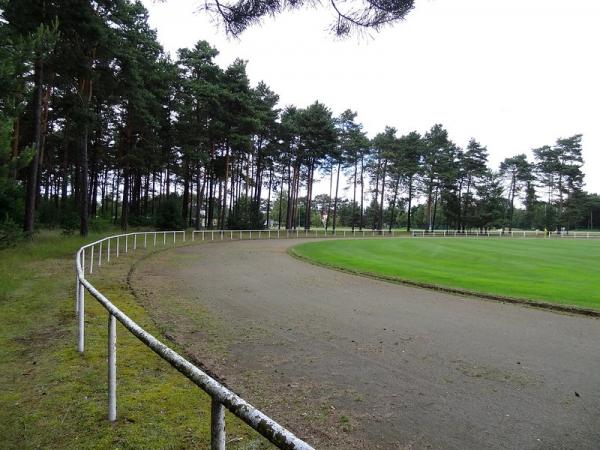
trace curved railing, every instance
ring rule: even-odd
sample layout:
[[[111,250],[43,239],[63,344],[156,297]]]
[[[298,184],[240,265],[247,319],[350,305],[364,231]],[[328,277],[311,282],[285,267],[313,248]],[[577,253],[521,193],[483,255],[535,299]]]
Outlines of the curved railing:
[[[588,231],[577,231],[563,232],[534,230],[530,231],[518,230],[513,230],[509,231],[505,230],[435,230],[431,231],[423,230],[416,230],[412,232],[412,237],[497,237],[520,238],[532,237],[556,239],[557,238],[564,239],[568,238],[573,239],[596,239],[600,238],[600,232]]]
[[[104,258],[107,263],[112,257],[118,257],[123,250],[128,253],[130,249],[135,251],[143,237],[143,246],[148,248],[149,242],[154,247],[158,244],[166,245],[168,240],[177,243],[177,237],[181,235],[181,241],[185,242],[185,231],[168,231],[164,232],[140,232],[110,236],[81,247],[76,254],[76,312],[78,319],[78,351],[83,353],[85,345],[85,290],[108,311],[108,419],[115,422],[117,414],[116,340],[116,321],[120,322],[126,329],[186,377],[211,396],[211,450],[225,450],[225,408],[281,449],[297,449],[308,450],[312,447],[225,387],[146,331],[112,303],[85,278],[86,270],[93,274],[94,266],[101,267]]]
[[[262,230],[192,230],[192,241],[196,240],[196,235],[201,240],[207,240],[211,241],[220,240],[268,239],[314,238],[347,238],[352,237],[356,238],[377,237],[399,237],[405,235],[405,232],[396,230],[384,230],[360,229],[350,230],[304,229],[266,229]]]

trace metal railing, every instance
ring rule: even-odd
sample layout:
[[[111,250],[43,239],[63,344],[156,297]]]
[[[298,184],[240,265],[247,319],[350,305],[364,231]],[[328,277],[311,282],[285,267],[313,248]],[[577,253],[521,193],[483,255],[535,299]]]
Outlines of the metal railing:
[[[528,237],[550,238],[554,239],[559,238],[563,239],[567,238],[574,239],[596,239],[600,238],[600,232],[574,231],[564,232],[532,230],[534,231],[513,230],[509,231],[505,230],[435,230],[433,231],[421,230],[411,232],[413,237],[507,237],[511,238]]]
[[[293,229],[289,230],[283,229],[266,229],[262,230],[192,230],[192,241],[195,241],[197,236],[199,240],[206,240],[210,241],[227,240],[260,239],[281,239],[306,238],[361,237],[398,237],[405,234],[405,232],[396,230],[339,230],[333,231],[322,229],[313,229],[309,230],[301,229]]]
[[[175,245],[178,236],[185,242],[185,231],[167,231],[163,232],[139,232],[110,236],[81,247],[76,254],[76,313],[78,320],[78,351],[83,353],[85,345],[85,290],[108,311],[108,420],[115,421],[117,417],[117,351],[116,340],[117,336],[116,321],[120,322],[126,329],[181,373],[211,396],[211,450],[225,450],[225,408],[279,448],[306,450],[314,448],[299,438],[225,387],[142,328],[112,303],[85,278],[86,269],[92,274],[96,263],[97,267],[102,266],[104,254],[107,263],[113,257],[119,257],[122,247],[127,254],[131,248],[135,252],[143,237],[143,247],[160,245],[164,246],[172,241]],[[89,264],[86,268],[86,255],[89,255]]]

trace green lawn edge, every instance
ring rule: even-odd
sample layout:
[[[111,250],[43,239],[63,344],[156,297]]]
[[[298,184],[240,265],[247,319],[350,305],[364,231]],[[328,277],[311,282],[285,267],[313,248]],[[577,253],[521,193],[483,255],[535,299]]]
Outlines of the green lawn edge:
[[[506,303],[510,303],[537,308],[551,310],[559,312],[596,317],[600,317],[600,308],[596,309],[586,308],[574,305],[558,304],[543,300],[535,300],[524,298],[500,295],[431,283],[423,282],[395,276],[386,275],[378,273],[360,270],[332,263],[328,263],[316,260],[302,254],[298,253],[298,248],[308,244],[314,244],[314,242],[308,243],[297,244],[287,249],[287,254],[296,259],[317,266],[332,270],[382,281],[411,286],[432,290],[465,296],[473,297]],[[337,239],[351,242],[355,241],[351,239]],[[391,238],[380,238],[383,239],[393,239]]]

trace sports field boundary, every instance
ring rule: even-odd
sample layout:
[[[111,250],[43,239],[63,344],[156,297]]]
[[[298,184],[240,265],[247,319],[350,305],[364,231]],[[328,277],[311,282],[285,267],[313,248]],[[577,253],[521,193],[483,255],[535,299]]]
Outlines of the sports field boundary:
[[[540,309],[544,309],[564,313],[600,318],[600,310],[596,310],[574,306],[555,304],[547,302],[514,297],[504,296],[439,285],[431,283],[422,282],[390,276],[350,269],[335,265],[318,262],[299,254],[295,250],[296,245],[287,249],[288,255],[306,263],[332,270],[382,281],[411,286],[442,292],[472,297],[499,302],[516,304]]]

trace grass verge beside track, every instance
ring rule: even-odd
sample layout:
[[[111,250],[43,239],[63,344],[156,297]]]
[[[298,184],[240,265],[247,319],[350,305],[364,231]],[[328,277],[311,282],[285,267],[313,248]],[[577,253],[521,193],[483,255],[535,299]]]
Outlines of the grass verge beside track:
[[[356,240],[342,240],[306,243],[294,247],[291,251],[295,256],[330,267],[401,282],[406,282],[501,297],[539,301],[600,311],[600,241],[580,240],[457,238],[393,239]]]
[[[84,240],[78,237],[66,237],[44,232],[34,240],[0,252],[0,375],[0,448],[208,448],[210,440],[210,398],[161,359],[118,324],[117,329],[117,381],[118,419],[116,423],[107,422],[107,313],[90,295],[86,295],[86,351],[82,356],[76,352],[76,322],[74,312],[75,250],[85,243],[101,238],[97,234]],[[109,299],[147,330],[161,340],[165,340],[144,309],[138,304],[128,288],[126,278],[132,263],[146,253],[138,250],[137,254],[113,259],[89,278]],[[233,448],[262,448],[264,440],[248,427],[228,414],[227,421],[227,438]],[[182,350],[169,343],[177,352]]]

